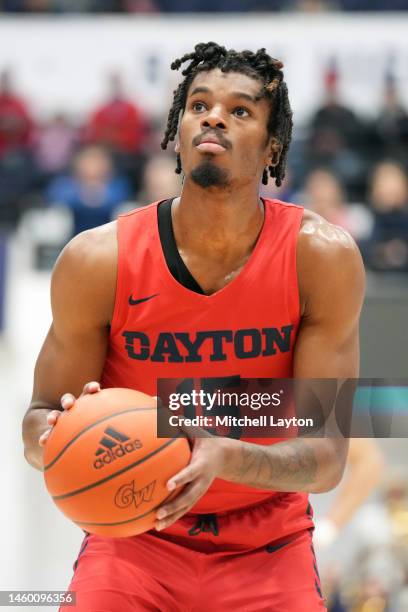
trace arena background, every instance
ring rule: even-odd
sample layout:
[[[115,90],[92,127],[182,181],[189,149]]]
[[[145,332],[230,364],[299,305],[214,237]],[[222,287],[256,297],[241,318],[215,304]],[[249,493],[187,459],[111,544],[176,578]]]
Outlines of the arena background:
[[[266,47],[270,54],[283,60],[294,113],[295,131],[289,163],[289,178],[278,193],[269,185],[266,193],[307,205],[350,230],[362,248],[368,272],[367,295],[361,326],[361,376],[387,378],[406,377],[408,360],[408,165],[408,13],[381,12],[381,1],[376,13],[339,12],[341,7],[366,9],[365,3],[344,2],[333,6],[323,2],[269,3],[240,6],[245,12],[208,14],[178,14],[149,2],[128,4],[156,14],[97,15],[65,14],[67,3],[3,2],[4,13],[0,13],[0,70],[13,98],[12,112],[0,86],[0,366],[2,467],[0,471],[2,544],[0,555],[0,590],[63,590],[68,583],[83,534],[59,513],[46,494],[41,475],[24,462],[20,422],[30,400],[34,363],[50,323],[49,287],[50,269],[60,249],[74,233],[101,221],[103,214],[113,219],[117,213],[178,192],[178,177],[173,173],[174,155],[160,153],[159,140],[178,74],[170,72],[169,63],[200,41],[212,40],[237,49]],[[382,484],[332,546],[319,550],[320,568],[332,597],[332,611],[408,611],[408,539],[407,446],[405,440],[378,440],[388,464]],[[101,131],[94,111],[108,100],[114,93],[136,106],[138,138],[131,144],[113,143]],[[72,202],[72,184],[83,180],[92,189],[115,194],[109,201]],[[311,497],[317,519],[324,517],[336,492]],[[400,491],[398,528],[388,519],[390,491]],[[59,15],[14,15],[27,9],[42,13],[59,11]],[[396,540],[402,547],[403,555],[393,553]],[[91,153],[78,161],[77,151]]]

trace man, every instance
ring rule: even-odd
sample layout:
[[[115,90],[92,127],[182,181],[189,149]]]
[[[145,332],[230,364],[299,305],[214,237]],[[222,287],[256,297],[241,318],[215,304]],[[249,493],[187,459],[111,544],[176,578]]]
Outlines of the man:
[[[262,50],[238,53],[213,43],[201,44],[171,66],[176,69],[189,61],[169,115],[163,148],[177,136],[177,170],[185,175],[181,196],[121,216],[116,222],[79,235],[65,249],[54,270],[51,293],[54,319],[36,366],[33,399],[24,421],[25,457],[35,467],[42,469],[42,450],[50,427],[56,422],[60,397],[63,408],[69,409],[87,381],[100,381],[102,386],[130,386],[155,396],[158,377],[355,377],[358,371],[358,321],[363,297],[364,275],[359,252],[348,234],[302,208],[278,201],[259,200],[258,192],[261,178],[266,183],[269,173],[279,186],[284,176],[286,155],[291,138],[292,116],[280,63]],[[227,439],[195,438],[190,465],[169,480],[169,490],[186,485],[174,500],[158,509],[156,529],[133,538],[111,539],[87,535],[70,586],[76,591],[80,610],[245,610],[312,611],[324,609],[311,541],[312,517],[306,494],[327,491],[340,481],[347,451],[345,442],[332,439],[298,439],[271,444]],[[83,393],[98,392],[99,382],[86,383]]]
[[[96,108],[84,129],[84,141],[89,144],[97,144],[110,150],[119,172],[126,175],[132,182],[136,190],[140,189],[141,178],[144,165],[144,149],[149,133],[150,126],[142,110],[128,99],[121,74],[115,70],[108,75],[108,99],[101,105]]]
[[[25,100],[18,95],[14,89],[13,74],[7,69],[0,72],[0,211],[0,225],[16,225],[21,211],[21,204],[24,200],[24,196],[31,192],[35,183],[35,174],[31,148],[34,125],[26,104]]]
[[[317,522],[314,537],[315,546],[321,550],[332,545],[338,538],[342,529],[349,523],[360,508],[379,486],[384,476],[385,470],[385,460],[381,449],[375,440],[367,438],[351,438],[349,445],[349,450],[347,459],[346,472],[340,487],[325,516]]]
[[[31,143],[33,127],[33,123],[26,104],[24,100],[15,93],[13,86],[13,79],[10,71],[5,70],[0,73],[0,158],[4,157],[8,154],[21,151],[27,151]]]

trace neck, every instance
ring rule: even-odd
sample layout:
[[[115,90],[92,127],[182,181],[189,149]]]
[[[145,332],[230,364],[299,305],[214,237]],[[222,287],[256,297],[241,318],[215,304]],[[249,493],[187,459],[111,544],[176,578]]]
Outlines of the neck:
[[[172,213],[175,238],[180,251],[187,251],[213,260],[229,258],[233,259],[250,253],[256,241],[263,224],[264,208],[258,194],[258,185],[254,183],[238,190],[210,188],[204,189],[198,186],[190,180],[186,179],[180,197],[174,201]]]

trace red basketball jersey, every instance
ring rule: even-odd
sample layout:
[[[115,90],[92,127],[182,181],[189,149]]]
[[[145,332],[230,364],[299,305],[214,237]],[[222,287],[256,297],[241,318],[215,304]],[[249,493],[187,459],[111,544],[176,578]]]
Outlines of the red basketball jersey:
[[[121,215],[118,220],[118,273],[115,305],[111,327],[109,347],[101,382],[103,387],[129,387],[156,396],[156,381],[160,378],[191,378],[240,376],[244,378],[290,378],[293,374],[293,352],[300,319],[300,311],[296,264],[296,247],[303,211],[302,207],[276,200],[265,200],[265,218],[256,246],[240,273],[226,286],[212,295],[199,294],[181,285],[172,275],[167,266],[159,236],[157,211],[158,203]],[[275,494],[269,490],[261,490],[216,479],[192,511],[200,513],[219,512],[242,507],[262,501]],[[306,517],[307,495],[300,493],[278,493],[276,512],[281,512],[282,524],[289,522],[294,530],[310,526],[310,517]],[[261,444],[271,443],[271,439],[257,439],[251,441]]]

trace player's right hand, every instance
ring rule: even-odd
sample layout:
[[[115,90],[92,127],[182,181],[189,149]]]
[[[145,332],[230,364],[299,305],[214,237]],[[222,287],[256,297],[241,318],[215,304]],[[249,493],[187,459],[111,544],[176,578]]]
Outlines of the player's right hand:
[[[47,423],[49,427],[39,438],[39,446],[44,447],[49,436],[53,428],[57,422],[62,413],[60,410],[52,410],[47,416]],[[67,410],[71,409],[74,404],[76,400],[75,396],[69,393],[62,395],[60,402],[63,410]],[[87,394],[91,394],[99,392],[101,390],[99,382],[93,382],[86,383],[80,396],[81,397]]]

